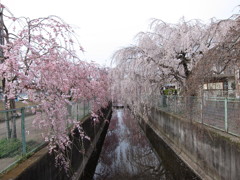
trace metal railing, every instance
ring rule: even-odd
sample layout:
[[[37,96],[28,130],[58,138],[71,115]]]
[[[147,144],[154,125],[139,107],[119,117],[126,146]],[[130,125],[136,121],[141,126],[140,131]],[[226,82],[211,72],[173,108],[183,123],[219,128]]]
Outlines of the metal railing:
[[[30,154],[36,151],[45,144],[43,136],[42,137],[43,130],[40,129],[34,126],[33,123],[36,115],[35,110],[39,107],[35,106],[27,106],[29,107],[24,107],[16,109],[6,110],[1,110],[0,113],[0,173],[2,173],[17,163],[25,157]],[[86,101],[78,102],[72,104],[69,109],[69,114],[71,118],[76,120],[80,120],[84,117],[90,113],[91,103]]]
[[[240,137],[240,128],[238,128],[240,125],[240,100],[235,98],[219,97],[199,97],[191,96],[187,97],[175,96],[161,96],[157,98],[150,98],[152,103],[163,111],[169,112],[177,115],[189,121],[195,121],[220,130]]]

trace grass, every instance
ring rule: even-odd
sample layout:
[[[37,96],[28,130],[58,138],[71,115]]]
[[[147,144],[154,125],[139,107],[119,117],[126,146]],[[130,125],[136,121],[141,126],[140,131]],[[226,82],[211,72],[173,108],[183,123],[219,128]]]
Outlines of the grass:
[[[0,158],[11,157],[13,157],[19,154],[20,152],[21,154],[21,145],[22,145],[20,140],[16,139],[11,139],[9,140],[5,138],[6,139],[1,139],[0,142]]]
[[[3,158],[15,157],[16,156],[22,155],[22,142],[18,139],[9,139],[5,138],[0,140],[0,159]],[[34,148],[37,144],[37,142],[31,140],[27,142],[27,152]]]

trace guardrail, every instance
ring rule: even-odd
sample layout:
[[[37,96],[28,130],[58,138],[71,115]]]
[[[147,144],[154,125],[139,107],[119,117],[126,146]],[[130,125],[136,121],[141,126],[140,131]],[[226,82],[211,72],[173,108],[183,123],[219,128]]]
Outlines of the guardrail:
[[[33,126],[33,122],[36,115],[33,109],[37,109],[39,106],[28,106],[20,108],[8,110],[1,110],[0,113],[0,173],[2,173],[19,162],[20,161],[27,156],[36,151],[40,148],[45,144],[44,138],[42,136],[43,130]],[[90,113],[90,103],[85,101],[73,103],[69,109],[71,118],[79,120],[86,116],[86,115]]]

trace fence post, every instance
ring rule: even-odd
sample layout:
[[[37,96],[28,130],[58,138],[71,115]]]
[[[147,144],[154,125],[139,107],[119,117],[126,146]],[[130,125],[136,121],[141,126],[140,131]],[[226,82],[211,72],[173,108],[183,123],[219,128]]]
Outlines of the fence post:
[[[85,101],[84,99],[83,103],[84,115],[85,117]]]
[[[167,96],[165,95],[161,96],[163,97],[163,102],[162,100],[163,104],[162,103],[164,109],[164,107],[167,107]]]
[[[79,111],[78,106],[78,101],[77,104],[77,122],[78,120],[78,115]]]
[[[201,99],[201,104],[200,109],[201,113],[200,111],[201,115],[201,122],[203,125],[203,112],[204,100],[204,96],[202,96]]]
[[[26,153],[26,142],[25,127],[25,109],[23,106],[21,109],[21,127],[22,141],[22,152],[24,156]]]
[[[224,102],[224,110],[225,108],[224,115],[225,127],[225,131],[228,132],[228,101],[227,97],[225,97]]]
[[[90,112],[90,108],[89,99],[88,102],[88,115]]]
[[[175,105],[174,109],[174,113],[177,113],[177,95],[174,95],[174,107]]]
[[[7,111],[5,111],[6,127],[7,127],[7,139],[10,139],[11,137],[11,131],[12,131],[10,127],[9,116],[9,112]]]

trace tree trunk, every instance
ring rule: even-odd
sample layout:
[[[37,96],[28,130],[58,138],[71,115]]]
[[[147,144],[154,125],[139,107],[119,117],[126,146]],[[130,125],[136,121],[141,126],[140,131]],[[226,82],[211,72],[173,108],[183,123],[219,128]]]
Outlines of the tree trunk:
[[[17,138],[16,121],[16,109],[15,111],[16,107],[15,100],[13,99],[9,100],[6,95],[4,101],[4,106],[6,111],[11,110],[13,110],[9,112],[5,112],[6,125],[7,131],[7,137],[8,139],[13,138]],[[9,108],[8,101],[10,105],[10,106]]]
[[[12,138],[17,138],[16,122],[16,109],[15,111],[16,107],[15,99],[11,99],[10,102],[10,109],[14,111],[11,111],[11,113],[12,117],[11,115],[12,128],[13,132],[12,130]]]
[[[11,131],[10,124],[9,120],[10,120],[9,116],[9,112],[5,112],[5,119],[7,131],[7,139],[10,139],[11,137]],[[8,110],[7,105],[7,98],[5,95],[4,102],[4,109],[7,110]]]

